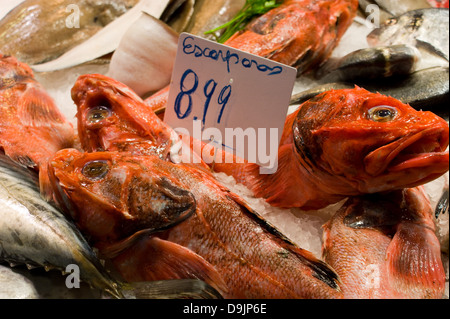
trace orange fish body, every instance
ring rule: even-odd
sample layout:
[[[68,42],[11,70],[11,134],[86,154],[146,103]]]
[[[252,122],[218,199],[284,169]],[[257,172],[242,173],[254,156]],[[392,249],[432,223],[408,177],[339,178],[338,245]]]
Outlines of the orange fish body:
[[[74,133],[72,125],[65,119],[52,99],[41,85],[35,79],[31,68],[14,57],[0,54],[0,149],[10,158],[23,166],[41,171],[41,188],[47,179],[46,174],[47,162],[58,150],[68,147],[72,147],[74,142]]]
[[[324,260],[332,266],[338,273],[342,282],[342,288],[345,298],[354,299],[440,299],[444,296],[445,282],[445,273],[441,258],[440,245],[435,233],[435,225],[432,216],[433,212],[429,199],[422,188],[413,188],[394,192],[390,194],[378,194],[349,199],[346,203],[324,227],[324,241],[323,250]]]
[[[238,197],[225,189],[209,174],[195,168],[164,161],[155,156],[135,156],[128,153],[99,153],[83,154],[75,150],[61,150],[53,160],[50,168],[60,189],[72,205],[73,216],[81,229],[92,235],[100,252],[110,257],[120,274],[128,281],[144,281],[197,276],[219,289],[225,298],[340,298],[338,279],[330,268],[307,251],[302,250],[290,242],[241,203]],[[159,217],[175,215],[195,207],[195,213],[175,225],[157,233],[139,235],[139,229],[145,232],[156,211],[161,211],[161,207],[165,207]],[[107,167],[105,175],[97,170],[94,175],[83,173],[89,167],[103,162]],[[110,228],[114,231],[97,234],[99,226],[106,230]],[[128,229],[127,225],[133,225],[139,228]],[[126,237],[137,232],[138,236]],[[113,239],[108,234],[117,234]]]
[[[449,165],[449,153],[445,151],[449,142],[449,128],[447,122],[433,113],[417,111],[393,98],[369,92],[361,88],[334,90],[322,94],[304,103],[297,112],[288,116],[282,137],[278,154],[278,171],[271,175],[260,175],[259,168],[256,164],[243,163],[215,164],[213,170],[234,176],[238,182],[243,183],[254,192],[255,196],[264,198],[272,205],[282,207],[299,207],[303,209],[319,209],[350,196],[388,191],[418,186],[429,182],[446,173]]]
[[[352,22],[358,8],[358,0],[286,0],[278,7],[257,18],[242,31],[238,32],[229,39],[225,44],[243,51],[267,58],[278,62],[296,67],[300,74],[321,63],[329,57]]]
[[[88,147],[87,151],[114,151],[109,153],[82,154],[72,150],[59,152],[52,162],[51,170],[55,187],[59,191],[61,203],[70,203],[67,207],[82,230],[93,236],[99,248],[107,255],[112,256],[114,264],[126,279],[132,281],[167,279],[195,274],[220,289],[226,298],[341,298],[338,282],[332,270],[309,253],[295,246],[259,217],[236,195],[231,193],[217,182],[210,173],[196,166],[170,163],[169,158],[157,156],[151,149],[156,145],[145,141],[155,141],[155,136],[148,137],[142,133],[165,125],[155,116],[151,128],[129,116],[128,108],[149,112],[149,107],[136,96],[126,94],[124,85],[100,75],[86,75],[79,78],[72,92],[78,107],[79,128],[81,137],[96,140],[98,144],[82,143]],[[193,202],[188,206],[158,214],[160,221],[165,214],[169,221],[177,221],[176,225],[167,224],[165,230],[156,236],[140,235],[140,231],[149,227],[139,220],[147,220],[161,207],[179,207],[183,201],[177,201],[175,195],[182,194],[188,198],[187,191],[195,200],[195,214],[180,221],[178,216],[187,216],[183,210],[193,206]],[[91,181],[83,175],[83,168],[89,163],[108,163],[109,167],[105,176]],[[108,112],[102,112],[105,117],[91,125],[89,114],[98,109],[98,100],[103,107],[108,106]],[[129,213],[137,198],[140,203],[156,207],[134,209],[135,213]],[[128,218],[132,219],[128,224],[137,226],[124,233],[120,226]],[[189,265],[176,264],[166,256],[178,256],[175,260],[184,260]],[[172,204],[161,204],[157,198],[164,198]],[[99,224],[106,225],[100,233],[96,233]],[[127,147],[122,144],[131,142],[137,147]],[[174,195],[158,196],[154,194],[164,194],[163,190]],[[167,267],[160,264],[167,259]],[[171,136],[160,132],[158,136]],[[149,148],[149,153],[144,150],[145,146]],[[108,204],[116,207],[107,209]],[[153,177],[139,178],[144,175]],[[117,172],[113,178],[112,172]]]

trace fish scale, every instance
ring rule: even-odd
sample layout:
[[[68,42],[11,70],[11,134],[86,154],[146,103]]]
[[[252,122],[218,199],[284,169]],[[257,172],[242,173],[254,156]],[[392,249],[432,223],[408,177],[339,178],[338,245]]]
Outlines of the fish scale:
[[[80,220],[94,212],[99,217],[105,214],[100,210],[96,210],[95,205],[88,207],[80,201],[80,194],[97,199],[106,194],[97,191],[102,187],[92,187],[88,189],[81,179],[86,179],[74,173],[93,161],[102,161],[111,157],[109,172],[139,164],[154,175],[167,178],[174,187],[190,192],[195,199],[195,213],[175,226],[168,227],[158,234],[141,231],[120,242],[105,245],[106,238],[98,237],[96,246],[109,258],[127,281],[137,281],[156,280],[162,276],[177,277],[197,277],[220,289],[225,298],[341,298],[338,280],[333,270],[306,251],[299,248],[264,220],[239,197],[225,188],[201,165],[182,164],[178,165],[158,157],[150,150],[138,147],[128,149],[133,153],[120,153],[119,141],[124,141],[120,136],[108,134],[120,127],[123,135],[133,139],[136,145],[147,145],[148,135],[139,135],[150,130],[157,136],[171,137],[170,131],[158,117],[152,113],[141,99],[128,93],[124,85],[110,78],[99,75],[85,75],[79,78],[71,93],[78,107],[79,135],[88,152],[94,152],[105,148],[110,152],[84,153],[74,150],[65,150],[58,152],[52,161],[51,173],[57,186],[61,186],[60,193],[73,203],[73,212]],[[112,108],[99,123],[92,124],[86,115],[97,107],[89,95],[101,96]],[[130,187],[126,182],[121,186],[130,192],[141,192],[138,196],[144,198],[150,195],[142,188]],[[113,178],[113,174],[93,183],[106,185]],[[80,226],[83,231],[92,234],[87,223]],[[146,112],[145,122],[138,115]],[[143,183],[154,183],[151,179],[143,179]],[[93,139],[101,143],[86,143]],[[109,223],[105,215],[105,225]]]
[[[43,267],[47,270],[54,269],[65,271],[68,265],[79,265],[81,278],[95,287],[118,294],[114,283],[103,269],[95,254],[79,231],[54,207],[40,197],[37,178],[32,172],[18,166],[1,155],[0,160],[0,205],[4,208],[0,209],[0,258],[14,265],[26,264],[28,268],[37,267]]]

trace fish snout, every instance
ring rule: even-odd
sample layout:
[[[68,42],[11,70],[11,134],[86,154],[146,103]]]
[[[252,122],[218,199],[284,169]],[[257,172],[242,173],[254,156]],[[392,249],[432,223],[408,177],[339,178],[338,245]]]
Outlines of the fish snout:
[[[368,154],[364,159],[365,169],[368,174],[372,176],[377,176],[384,173],[398,171],[405,169],[425,167],[435,164],[436,160],[441,159],[448,164],[448,152],[444,152],[448,145],[449,140],[448,133],[448,129],[441,127],[432,127],[420,131],[411,133],[377,149]]]

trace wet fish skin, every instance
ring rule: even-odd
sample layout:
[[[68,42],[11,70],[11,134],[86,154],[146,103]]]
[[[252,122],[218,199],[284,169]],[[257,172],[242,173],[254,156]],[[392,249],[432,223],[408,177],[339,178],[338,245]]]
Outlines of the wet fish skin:
[[[66,271],[66,266],[75,265],[79,267],[81,279],[97,289],[108,292],[117,297],[121,296],[117,284],[104,269],[99,260],[86,240],[72,223],[67,220],[65,216],[54,207],[40,197],[36,173],[19,166],[1,154],[0,159],[0,200],[2,208],[0,212],[0,259],[13,264],[22,264]]]
[[[437,67],[417,71],[406,77],[399,77],[386,80],[382,82],[376,81],[370,82],[364,81],[359,84],[368,90],[374,92],[379,92],[385,95],[391,96],[402,101],[403,103],[408,104],[418,110],[427,110],[435,113],[448,120],[449,115],[449,111],[447,106],[450,99],[449,86],[449,69],[445,67]]]
[[[131,165],[139,165],[157,176],[171,176],[181,188],[193,193],[197,204],[195,215],[159,234],[140,233],[122,242],[113,243],[108,247],[99,247],[100,251],[110,258],[119,272],[127,281],[138,282],[163,279],[190,278],[212,273],[205,278],[201,278],[220,291],[224,298],[340,298],[338,279],[327,265],[315,258],[312,254],[297,247],[240,202],[239,198],[225,189],[208,173],[189,166],[179,165],[148,155],[140,156],[127,153],[110,153],[100,152],[89,154],[84,154],[74,150],[61,150],[52,161],[52,171],[65,194],[76,209],[77,218],[83,219],[89,211],[102,214],[94,205],[87,205],[79,199],[90,192],[97,197],[108,196],[102,189],[101,184],[106,183],[108,178],[96,182],[99,187],[88,190],[78,178],[76,172],[90,161],[103,161],[111,157],[116,158],[111,163],[110,172]],[[129,194],[134,198],[151,198],[152,180],[146,179],[147,187],[128,187]],[[203,260],[204,266],[197,271],[197,266],[190,265]],[[177,259],[174,254],[181,254]]]
[[[47,62],[56,58],[73,47],[87,39],[96,33],[106,25],[124,13],[138,2],[138,0],[84,0],[75,2],[71,0],[54,0],[50,1],[38,0],[26,0],[11,11],[0,22],[0,53],[16,56],[20,60],[31,65]],[[80,27],[70,28],[66,26],[66,19],[75,12],[66,9],[75,3],[80,10]]]
[[[205,35],[205,32],[216,28],[230,21],[243,7],[245,3],[245,0],[221,0],[212,2],[207,0],[196,0],[195,9],[193,17],[188,27],[187,32],[213,40],[215,39],[215,36],[220,36],[221,31],[214,35]]]
[[[410,11],[400,16],[387,20],[378,28],[372,31],[366,38],[371,46],[384,46],[398,44],[409,44],[425,50],[431,53],[441,57],[448,61],[449,59],[449,9],[429,8],[431,9],[422,9]]]
[[[407,76],[399,76],[386,79],[382,81],[376,80],[365,80],[363,79],[355,80],[354,83],[341,81],[337,82],[322,84],[300,93],[296,94],[291,97],[291,105],[303,103],[321,93],[332,90],[345,89],[349,89],[353,88],[355,84],[368,90],[374,93],[378,92],[384,95],[394,97],[402,102],[411,106],[417,110],[422,110],[431,111],[435,113],[448,121],[449,115],[449,111],[447,107],[449,100],[449,69],[444,67],[435,67],[417,71]]]
[[[332,51],[352,22],[356,14],[359,1],[353,0],[330,1],[326,0],[287,0],[283,4],[250,22],[244,30],[238,32],[225,42],[226,45],[282,63],[296,67],[300,74],[308,71],[313,67],[323,62],[331,55]]]
[[[416,48],[405,45],[394,45],[396,46],[380,47],[364,49],[355,51],[341,58],[330,60],[317,71],[316,76],[321,83],[344,81],[350,82],[360,80],[380,79],[400,75],[408,75],[414,71],[420,58],[420,53]]]
[[[378,194],[349,199],[324,227],[324,239],[323,252],[324,258],[338,273],[342,281],[342,287],[345,298],[358,299],[439,299],[443,297],[445,286],[445,273],[441,258],[440,245],[435,233],[435,227],[433,219],[433,212],[429,199],[422,188],[402,190],[387,194]]]
[[[214,165],[214,170],[230,175],[253,191],[254,196],[264,198],[270,205],[287,208],[298,207],[306,210],[322,208],[351,196],[414,187],[435,179],[448,171],[448,152],[445,151],[448,145],[448,125],[446,121],[431,112],[420,112],[396,99],[356,87],[352,89],[327,91],[303,103],[298,110],[287,117],[278,154],[278,171],[270,176],[260,174],[258,165],[250,163],[219,164],[218,160]],[[398,114],[386,121],[372,118],[370,113],[380,108],[387,107],[386,114]],[[227,155],[223,152],[218,154],[222,159]]]
[[[72,91],[79,113],[79,130],[86,130],[83,138],[95,139],[100,143],[85,151],[107,150],[116,157],[120,156],[116,151],[126,147],[128,155],[121,153],[121,160],[116,162],[118,166],[128,166],[130,162],[138,163],[158,176],[171,176],[176,184],[192,193],[196,202],[196,213],[183,222],[155,237],[142,233],[105,248],[106,254],[111,256],[124,277],[134,281],[157,280],[164,276],[168,278],[207,274],[206,281],[223,291],[223,297],[264,298],[302,297],[307,298],[339,298],[338,281],[331,269],[307,252],[298,248],[250,209],[244,201],[218,183],[209,171],[195,165],[170,163],[169,158],[155,156],[150,143],[145,143],[165,136],[170,137],[161,121],[140,98],[126,93],[126,86],[101,75],[86,75],[79,78]],[[78,197],[70,189],[81,192],[83,187],[72,171],[86,160],[100,159],[107,155],[100,152],[88,156],[72,151],[69,155],[61,151],[52,161],[52,171],[58,184],[76,206]],[[82,114],[86,114],[99,103],[111,106],[111,113],[94,129]],[[77,205],[79,215],[84,217],[86,205]],[[66,162],[77,158],[81,160],[75,167]],[[172,265],[175,257],[189,263]],[[147,188],[129,190],[136,194],[144,192]],[[116,116],[129,113],[141,116]],[[282,272],[279,266],[281,262],[285,268]],[[161,269],[156,274],[150,269]],[[198,264],[203,259],[203,265]],[[170,266],[165,266],[165,260]],[[99,180],[99,184],[106,182]]]

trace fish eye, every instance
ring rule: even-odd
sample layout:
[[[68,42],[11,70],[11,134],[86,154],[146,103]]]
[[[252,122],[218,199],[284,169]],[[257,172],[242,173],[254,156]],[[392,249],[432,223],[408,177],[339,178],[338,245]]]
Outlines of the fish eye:
[[[394,25],[398,22],[397,19],[393,18],[392,18],[390,19],[389,19],[385,21],[385,25],[390,26]]]
[[[369,113],[369,119],[370,119],[376,122],[387,122],[391,121],[395,119],[398,113],[397,109],[393,107],[382,105],[384,106],[377,106],[370,109],[368,115]]]
[[[103,178],[108,174],[109,170],[109,166],[107,161],[93,161],[85,164],[82,170],[82,174],[86,177],[92,180],[99,180]]]
[[[96,106],[88,111],[87,116],[87,120],[91,123],[97,123],[111,116],[111,111],[108,107],[104,106]]]

